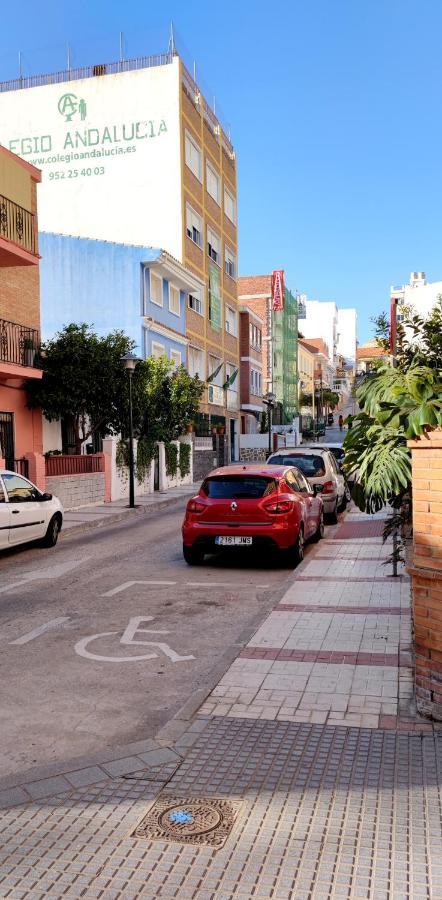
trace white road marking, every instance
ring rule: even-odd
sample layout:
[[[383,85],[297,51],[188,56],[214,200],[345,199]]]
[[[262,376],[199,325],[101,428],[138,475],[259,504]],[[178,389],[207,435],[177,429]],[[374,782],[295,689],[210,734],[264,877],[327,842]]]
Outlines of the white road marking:
[[[112,589],[100,596],[105,597],[110,597],[122,592],[135,585],[166,586],[172,586],[176,585],[176,581],[166,581],[144,580],[133,580],[124,583],[113,589]]]
[[[131,618],[120,640],[120,644],[127,645],[140,645],[154,647],[162,651],[173,663],[195,659],[194,655],[189,655],[183,656],[177,653],[167,644],[163,642],[136,640],[134,636],[138,633],[143,634],[165,634],[169,631],[140,628],[140,623],[154,620],[152,616],[138,616]],[[157,658],[159,653],[147,653],[141,656],[123,657],[117,657],[95,654],[88,649],[89,644],[99,638],[118,634],[118,632],[113,631],[93,635],[82,639],[76,643],[74,649],[79,656],[96,661],[117,662],[142,661]]]
[[[84,557],[80,560],[70,561],[53,565],[45,569],[41,569],[34,572],[25,573],[17,582],[0,587],[0,594],[28,584],[33,581],[58,578],[75,568],[87,562],[92,557]]]
[[[248,587],[261,589],[270,587],[268,584],[237,583],[221,582],[213,582],[209,581],[205,582],[190,582],[186,582],[186,585],[193,587],[219,587],[227,589],[230,588],[244,588]]]
[[[69,621],[71,617],[58,617],[34,629],[16,640],[9,642],[12,645],[22,645],[29,642],[50,630]]]

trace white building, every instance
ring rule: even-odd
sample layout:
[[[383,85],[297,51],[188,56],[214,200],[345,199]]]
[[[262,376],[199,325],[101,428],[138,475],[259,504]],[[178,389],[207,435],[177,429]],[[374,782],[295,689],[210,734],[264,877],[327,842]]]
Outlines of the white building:
[[[355,308],[348,308],[346,309],[338,309],[338,333],[337,346],[338,354],[344,358],[346,367],[350,368],[355,372],[356,368],[357,332],[357,312]]]
[[[309,300],[305,299],[305,315],[300,324],[300,329],[307,341],[311,338],[320,338],[324,341],[328,348],[329,360],[332,366],[336,367],[338,348],[338,309],[335,301],[327,301]]]
[[[404,308],[410,308],[424,318],[430,314],[440,296],[442,296],[442,281],[426,282],[425,272],[411,272],[409,284],[398,286],[392,286],[390,289],[390,301],[397,300],[398,306],[398,322],[403,315]]]

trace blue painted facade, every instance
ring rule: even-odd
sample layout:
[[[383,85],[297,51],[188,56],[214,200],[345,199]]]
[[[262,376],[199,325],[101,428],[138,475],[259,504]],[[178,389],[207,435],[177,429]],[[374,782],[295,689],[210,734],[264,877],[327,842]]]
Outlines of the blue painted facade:
[[[149,356],[160,344],[169,358],[173,358],[173,351],[180,353],[183,364],[187,363],[185,331],[187,293],[184,286],[178,284],[173,274],[168,278],[168,262],[161,250],[40,232],[39,240],[41,287],[41,324],[43,340],[48,339],[70,322],[91,324],[99,335],[104,335],[115,329],[122,329],[136,344],[135,350],[141,357]],[[151,300],[150,269],[162,280],[162,307]],[[169,291],[174,279],[179,292],[179,315],[169,309]]]

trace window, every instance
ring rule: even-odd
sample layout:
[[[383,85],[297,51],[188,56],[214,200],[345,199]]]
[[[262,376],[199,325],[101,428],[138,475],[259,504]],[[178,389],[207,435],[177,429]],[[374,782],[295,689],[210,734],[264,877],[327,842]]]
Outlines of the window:
[[[220,243],[219,239],[215,233],[207,226],[207,251],[210,258],[219,265],[220,251]]]
[[[185,137],[185,161],[187,165],[199,181],[202,181],[202,156],[201,151],[197,144],[186,130]]]
[[[157,305],[163,306],[163,282],[161,277],[150,271],[150,298],[151,302]]]
[[[161,356],[165,355],[165,346],[162,344],[158,342],[154,341],[152,341],[151,348],[151,353],[152,357],[157,358],[161,357]]]
[[[202,491],[208,498],[223,499],[258,499],[271,494],[276,490],[277,484],[274,479],[262,476],[219,476],[217,477],[207,478],[202,485]]]
[[[261,373],[251,367],[250,374],[250,385],[251,393],[257,396],[260,396],[262,391],[262,377]]]
[[[233,196],[226,187],[224,190],[224,211],[226,216],[230,219],[232,223],[236,224],[236,202]]]
[[[218,205],[220,204],[220,179],[219,177],[209,162],[206,162],[206,187],[207,191],[211,197],[215,200]]]
[[[188,369],[189,375],[193,377],[198,376],[201,381],[204,381],[206,376],[205,367],[205,360],[204,351],[198,348],[192,347],[188,347]]]
[[[180,366],[182,361],[181,352],[171,348],[170,353],[170,358],[172,362],[173,362],[175,366]]]
[[[235,310],[230,307],[226,305],[225,316],[225,331],[232,335],[235,336],[237,335],[237,315]]]
[[[220,359],[209,354],[208,365],[208,373],[209,377],[216,372],[216,375],[212,378],[210,383],[218,386],[222,386],[224,382],[223,367],[222,362]]]
[[[202,299],[200,293],[189,293],[188,298],[188,303],[189,309],[191,309],[198,313],[198,314],[203,315],[203,304]]]
[[[253,349],[260,351],[262,344],[262,334],[261,330],[255,324],[250,324],[250,344]]]
[[[3,474],[3,482],[5,487],[9,502],[12,503],[26,502],[38,499],[38,492],[30,482],[20,476],[13,474]]]
[[[236,257],[234,253],[226,245],[225,250],[225,270],[226,274],[233,278],[236,278]]]
[[[186,232],[188,237],[196,244],[200,247],[202,247],[202,219],[188,204],[186,207]]]
[[[180,316],[180,290],[170,283],[169,288],[169,310],[174,314]]]

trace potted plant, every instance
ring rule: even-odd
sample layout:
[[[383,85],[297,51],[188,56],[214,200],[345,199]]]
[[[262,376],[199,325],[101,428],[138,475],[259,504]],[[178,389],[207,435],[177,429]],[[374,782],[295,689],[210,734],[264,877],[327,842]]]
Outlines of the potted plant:
[[[25,337],[23,341],[23,361],[25,366],[33,367],[36,353],[36,348],[33,339],[29,337]]]
[[[217,433],[220,435],[224,435],[225,433],[225,426],[221,424],[217,426]]]

